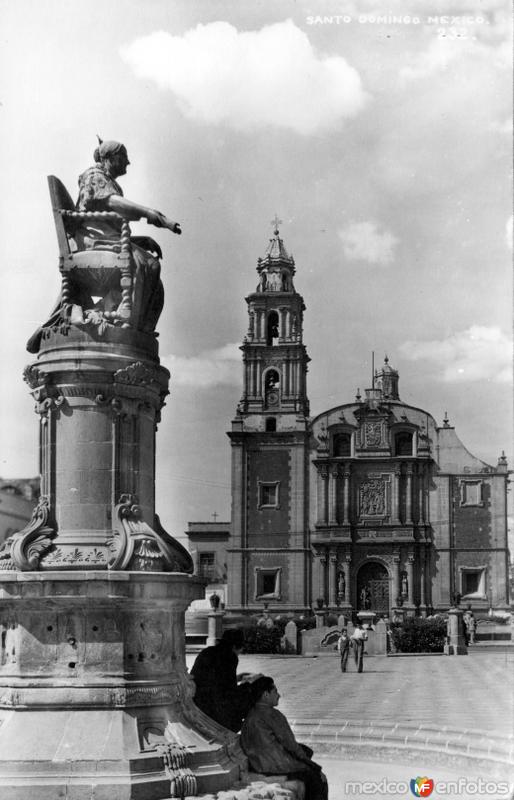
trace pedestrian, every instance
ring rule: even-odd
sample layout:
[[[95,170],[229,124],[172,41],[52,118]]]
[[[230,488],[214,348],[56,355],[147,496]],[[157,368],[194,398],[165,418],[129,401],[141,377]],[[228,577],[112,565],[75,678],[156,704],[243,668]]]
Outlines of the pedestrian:
[[[228,629],[223,632],[221,640],[215,645],[204,649],[197,657],[190,672],[196,684],[194,702],[203,712],[220,724],[235,732],[240,731],[242,720],[248,711],[250,699],[250,689],[248,683],[237,684],[244,675],[237,675],[238,657],[242,651],[244,642],[243,630],[238,629]]]
[[[268,775],[286,774],[288,780],[299,780],[304,783],[306,792],[304,800],[328,800],[328,782],[320,766],[312,760],[313,750],[297,741],[286,718],[277,708],[280,696],[272,677],[261,676],[251,684],[251,707],[242,727],[240,740],[242,748],[248,758],[251,769],[258,773]]]
[[[365,642],[368,638],[360,622],[356,624],[354,632],[351,637],[351,644],[353,652],[354,660],[357,672],[361,673],[363,670],[363,659]]]
[[[337,647],[339,652],[341,661],[340,660],[341,671],[346,673],[350,647],[350,640],[347,633],[347,629],[343,629],[337,643]]]
[[[466,645],[475,643],[476,624],[476,620],[470,605],[469,604],[463,616],[463,619],[465,627],[466,639]]]

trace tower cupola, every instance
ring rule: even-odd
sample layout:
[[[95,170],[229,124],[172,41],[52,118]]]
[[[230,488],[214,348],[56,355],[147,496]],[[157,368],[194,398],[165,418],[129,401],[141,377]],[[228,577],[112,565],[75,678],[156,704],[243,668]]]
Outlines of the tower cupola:
[[[382,395],[382,400],[394,400],[399,401],[399,373],[390,366],[387,354],[384,359],[384,363],[380,370],[375,373],[375,388],[380,390]]]
[[[274,227],[274,235],[270,240],[264,257],[258,259],[257,270],[260,280],[256,291],[266,293],[285,292],[289,293],[294,292],[293,277],[295,273],[295,263],[293,257],[289,255],[279,234],[278,225],[282,222],[276,216],[272,223]]]
[[[306,389],[306,378],[308,358],[302,339],[304,303],[301,295],[296,292],[293,282],[295,263],[293,258],[287,251],[279,232],[280,221],[277,217],[272,221],[274,235],[269,241],[264,257],[257,259],[257,270],[260,279],[255,291],[246,298],[249,316],[249,327],[242,346],[245,378],[243,394],[238,412],[261,416],[260,425],[264,427],[285,424],[287,415],[307,417],[309,411]],[[274,421],[267,420],[270,414],[274,415]]]

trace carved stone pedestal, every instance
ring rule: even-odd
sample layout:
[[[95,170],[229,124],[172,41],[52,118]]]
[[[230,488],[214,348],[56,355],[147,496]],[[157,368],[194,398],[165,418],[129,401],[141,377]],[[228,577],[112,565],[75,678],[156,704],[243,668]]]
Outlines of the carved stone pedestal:
[[[447,641],[443,648],[446,655],[467,655],[468,651],[467,649],[464,628],[463,613],[460,608],[452,607],[448,610],[447,637]]]
[[[223,619],[226,613],[222,611],[213,611],[208,613],[208,635],[206,643],[206,646],[215,646],[221,639],[223,631]]]
[[[0,610],[3,623],[2,663],[0,667],[0,795],[3,800],[27,800],[31,795],[41,800],[94,798],[98,800],[161,800],[171,795],[171,782],[185,789],[185,795],[227,788],[239,776],[240,752],[234,735],[210,720],[192,702],[194,685],[186,672],[184,650],[184,611],[193,598],[203,595],[203,581],[181,574],[82,572],[12,573],[3,575],[0,591]]]
[[[66,330],[45,330],[36,362],[24,371],[40,417],[41,500],[27,528],[9,537],[0,550],[0,625],[2,629],[0,669],[0,797],[4,800],[58,800],[159,800],[227,789],[239,776],[244,759],[233,734],[207,718],[192,702],[194,684],[186,673],[184,615],[190,602],[203,596],[204,582],[191,576],[193,565],[189,553],[161,527],[154,505],[156,427],[168,388],[169,371],[160,366],[155,336],[119,326],[85,331],[72,325]]]

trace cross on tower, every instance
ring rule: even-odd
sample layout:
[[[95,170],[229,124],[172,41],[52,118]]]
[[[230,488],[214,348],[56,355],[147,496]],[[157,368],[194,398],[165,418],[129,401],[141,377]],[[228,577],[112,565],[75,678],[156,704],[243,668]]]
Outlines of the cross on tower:
[[[219,516],[217,512],[214,512],[212,515],[212,516],[214,520],[215,523],[216,521],[218,516]]]
[[[274,218],[271,222],[274,228],[274,235],[278,235],[279,232],[278,227],[283,221],[279,219],[277,214],[276,213]]]

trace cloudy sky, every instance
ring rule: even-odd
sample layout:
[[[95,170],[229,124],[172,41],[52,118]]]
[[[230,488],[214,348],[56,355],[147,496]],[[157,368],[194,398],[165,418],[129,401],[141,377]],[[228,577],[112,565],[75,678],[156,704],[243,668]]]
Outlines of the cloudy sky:
[[[157,231],[164,253],[163,274],[167,302],[159,325],[161,360],[172,372],[171,394],[158,432],[157,509],[167,530],[180,536],[188,521],[230,517],[230,447],[226,434],[242,390],[240,342],[247,328],[245,296],[257,286],[256,259],[265,253],[275,213],[282,219],[281,234],[297,265],[296,287],[306,301],[305,340],[311,360],[308,382],[312,414],[353,399],[357,388],[369,387],[372,350],[378,363],[386,352],[399,372],[401,399],[429,410],[440,423],[446,410],[467,448],[493,465],[503,448],[512,460],[511,143],[512,139],[510,7],[502,0],[393,0],[318,0],[1,0],[0,93],[2,194],[0,251],[3,286],[0,315],[3,377],[1,477],[37,475],[37,421],[21,372],[30,359],[24,343],[49,310],[59,289],[57,248],[45,177],[56,173],[74,195],[78,174],[91,164],[97,135],[126,142],[132,164],[122,182],[127,197],[159,209],[183,223],[183,237]],[[132,226],[135,233],[151,232],[144,222]]]

